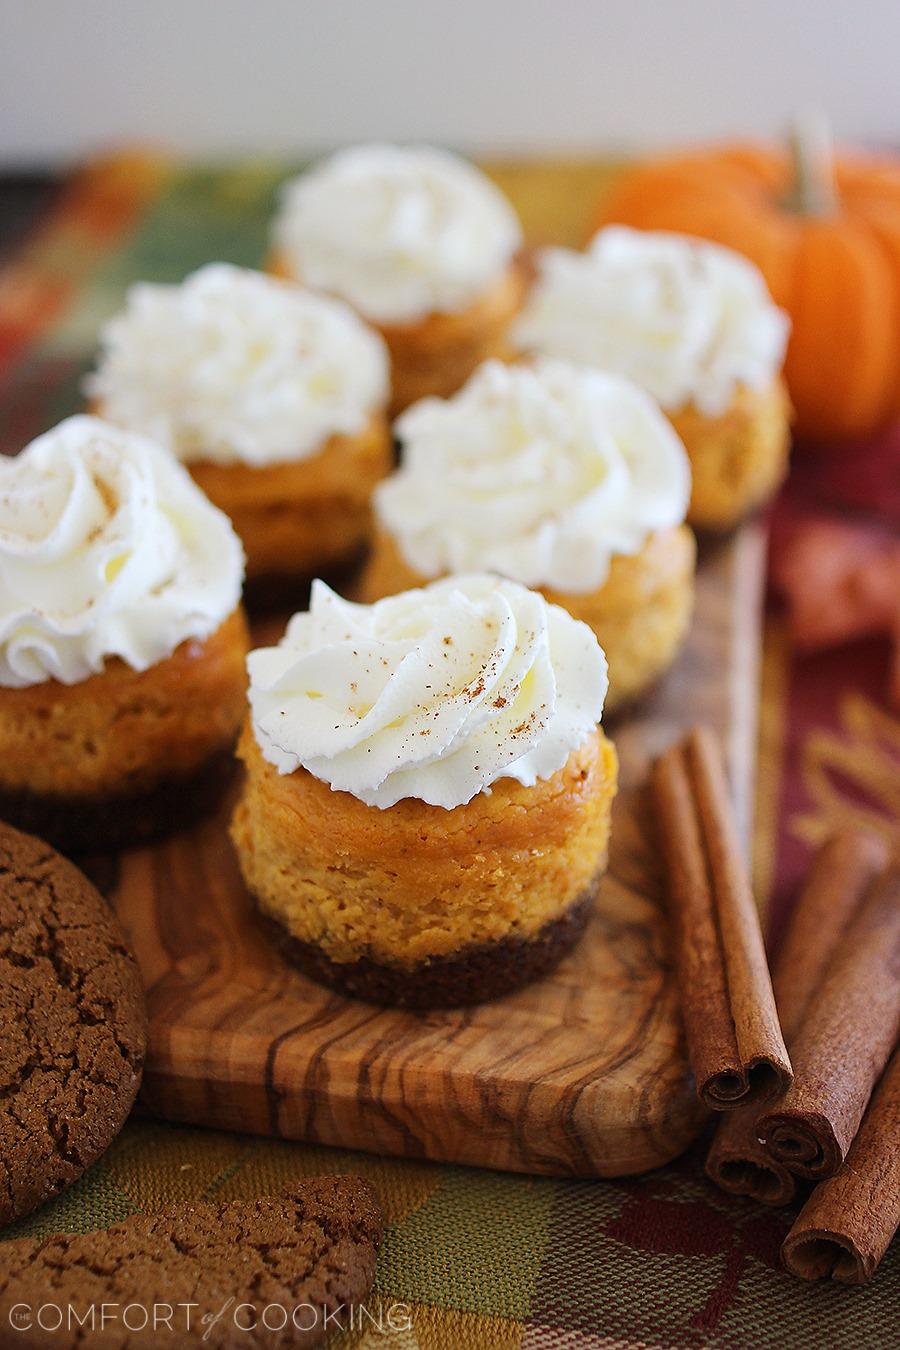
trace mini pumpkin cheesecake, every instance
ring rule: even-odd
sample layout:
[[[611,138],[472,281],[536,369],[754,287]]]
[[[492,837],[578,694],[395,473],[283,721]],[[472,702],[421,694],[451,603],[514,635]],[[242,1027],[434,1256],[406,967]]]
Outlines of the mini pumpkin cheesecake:
[[[476,569],[491,571],[537,589],[593,629],[608,657],[610,686],[607,707],[612,711],[642,694],[672,664],[686,634],[692,610],[696,542],[684,519],[691,484],[687,459],[675,432],[647,395],[622,377],[541,359],[532,365],[485,364],[452,400],[425,400],[407,411],[395,425],[402,449],[402,464],[375,492],[376,538],[361,584],[361,598],[371,601],[446,574]]]
[[[225,516],[208,502],[183,468],[162,447],[91,417],[73,417],[31,443],[14,459],[0,459],[0,817],[71,852],[95,852],[135,843],[188,823],[213,805],[229,778],[233,748],[245,709],[247,632],[240,604],[243,562],[240,544]]]
[[[506,332],[524,297],[527,279],[521,257],[521,228],[512,207],[496,186],[470,163],[445,151],[423,146],[364,145],[339,152],[288,184],[273,227],[272,271],[343,298],[382,333],[391,355],[392,414],[427,395],[447,395],[458,389],[482,360],[506,354]]]
[[[604,656],[591,630],[526,588],[481,574],[451,579],[368,606],[349,603],[317,581],[309,612],[294,616],[280,644],[249,655],[251,717],[239,742],[247,778],[231,827],[246,884],[289,959],[310,976],[356,998],[414,1008],[450,1006],[498,997],[546,973],[570,950],[584,930],[606,862],[611,805],[616,787],[616,752],[599,727],[607,679]]]
[[[98,411],[124,428],[154,437],[177,455],[209,498],[229,516],[245,547],[250,601],[280,605],[286,595],[304,599],[312,575],[341,570],[358,561],[370,537],[372,488],[391,468],[391,440],[387,421],[388,365],[384,344],[346,305],[255,272],[214,263],[189,276],[180,286],[138,285],[131,290],[125,311],[104,327],[98,368],[85,385]]]
[[[790,403],[781,373],[789,328],[788,317],[773,304],[761,273],[752,263],[727,248],[682,236],[610,226],[598,232],[585,253],[552,247],[537,254],[535,284],[512,333],[512,343],[521,353],[546,355],[622,373],[654,396],[682,439],[691,462],[693,483],[688,520],[696,526],[717,531],[730,528],[773,495],[785,475],[790,442]]]

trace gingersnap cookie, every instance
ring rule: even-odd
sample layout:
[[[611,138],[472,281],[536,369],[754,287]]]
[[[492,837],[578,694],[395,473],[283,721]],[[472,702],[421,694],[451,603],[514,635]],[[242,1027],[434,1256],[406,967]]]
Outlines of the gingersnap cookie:
[[[274,1197],[241,1201],[173,1205],[159,1213],[135,1215],[107,1231],[0,1243],[0,1343],[26,1347],[71,1344],[70,1332],[77,1332],[80,1347],[179,1347],[203,1344],[209,1347],[317,1346],[326,1335],[358,1325],[358,1306],[372,1286],[382,1219],[370,1185],[354,1177],[321,1177],[295,1183]]]
[[[44,842],[0,822],[0,1226],[26,1214],[75,1181],[115,1138],[127,1117],[139,1087],[146,1044],[146,1013],[140,977],[118,922],[88,878]]]

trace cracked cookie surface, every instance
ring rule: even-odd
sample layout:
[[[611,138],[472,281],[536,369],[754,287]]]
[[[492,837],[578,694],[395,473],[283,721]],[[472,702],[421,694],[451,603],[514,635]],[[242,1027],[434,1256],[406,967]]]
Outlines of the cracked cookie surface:
[[[351,1326],[351,1306],[363,1299],[372,1285],[382,1222],[374,1194],[366,1181],[353,1177],[322,1177],[296,1182],[272,1198],[173,1205],[157,1213],[136,1215],[104,1232],[21,1240],[0,1245],[0,1343],[32,1346],[133,1347],[143,1345],[177,1348],[201,1343],[211,1347],[316,1346],[328,1332]],[[38,1326],[38,1309],[61,1308],[64,1321],[57,1331]],[[100,1308],[108,1309],[106,1326],[100,1331]],[[8,1341],[1,1339],[11,1327],[17,1333]]]
[[[123,1125],[139,1088],[146,1043],[146,1011],[140,977],[118,922],[92,883],[72,864],[40,840],[0,823],[0,1226],[26,1214],[73,1182],[108,1147]]]

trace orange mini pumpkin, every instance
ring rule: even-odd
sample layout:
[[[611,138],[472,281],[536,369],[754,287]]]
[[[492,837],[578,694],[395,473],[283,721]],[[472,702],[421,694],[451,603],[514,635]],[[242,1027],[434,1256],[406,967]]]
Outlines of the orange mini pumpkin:
[[[792,326],[785,371],[801,437],[832,441],[859,437],[880,428],[900,410],[900,162],[847,156],[832,162],[820,139],[817,158],[800,142],[793,155],[751,146],[727,146],[673,158],[649,161],[628,173],[603,201],[593,227],[617,221],[637,228],[670,230],[709,239],[741,252],[761,268],[775,302],[791,314]]]

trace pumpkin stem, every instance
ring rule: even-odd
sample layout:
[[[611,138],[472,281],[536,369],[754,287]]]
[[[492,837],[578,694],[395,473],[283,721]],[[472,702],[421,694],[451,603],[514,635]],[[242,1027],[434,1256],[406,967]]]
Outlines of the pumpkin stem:
[[[825,216],[834,214],[837,209],[834,151],[829,120],[821,108],[807,108],[796,114],[789,132],[789,149],[793,170],[793,183],[785,204],[801,215]]]

